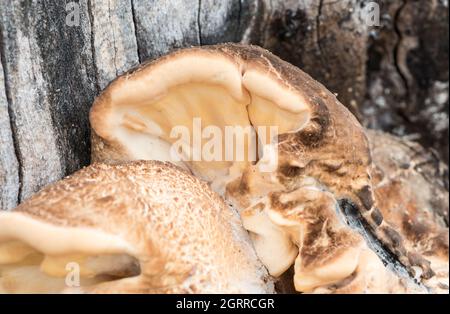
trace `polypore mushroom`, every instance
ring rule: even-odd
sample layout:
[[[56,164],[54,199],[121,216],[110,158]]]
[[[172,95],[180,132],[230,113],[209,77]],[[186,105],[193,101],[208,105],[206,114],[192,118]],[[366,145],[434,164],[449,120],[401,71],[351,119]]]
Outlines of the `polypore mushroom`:
[[[258,260],[237,213],[230,209],[205,183],[173,165],[154,161],[142,161],[121,165],[94,164],[59,182],[45,188],[12,211],[0,213],[0,292],[26,292],[153,293],[273,293],[273,284],[266,271]],[[80,276],[80,287],[77,283],[77,272]]]
[[[341,208],[355,212],[368,229],[413,273],[416,266],[423,268],[421,277],[428,278],[433,276],[426,261],[410,258],[409,252],[404,248],[401,235],[386,223],[375,205],[370,174],[371,159],[367,139],[362,128],[355,118],[325,87],[300,70],[259,47],[233,44],[224,44],[179,50],[137,68],[119,77],[108,86],[94,102],[90,115],[92,130],[92,159],[108,162],[142,159],[170,161],[186,169],[207,182],[240,211],[245,227],[251,232],[258,255],[271,274],[277,276],[285,271],[295,262],[295,284],[298,291],[311,291],[319,287],[338,285],[355,275],[364,262],[366,249],[358,235],[339,223],[337,216],[332,214]],[[204,127],[213,126],[224,134],[227,126],[251,127],[257,131],[239,140],[244,144],[230,154],[235,158],[227,159],[227,142],[222,137],[216,159],[198,157],[211,148],[208,137],[199,137],[195,126],[200,121]],[[278,136],[267,135],[269,127],[278,127]],[[180,139],[177,135],[180,127],[189,133]],[[210,129],[207,135],[216,134]],[[258,152],[258,158],[250,158]],[[236,158],[239,152],[244,158]],[[173,155],[174,147],[178,155]]]

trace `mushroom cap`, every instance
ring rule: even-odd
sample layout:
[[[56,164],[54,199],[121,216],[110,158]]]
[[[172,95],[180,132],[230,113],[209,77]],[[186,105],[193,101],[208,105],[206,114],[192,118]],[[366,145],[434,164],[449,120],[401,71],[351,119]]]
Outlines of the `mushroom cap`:
[[[181,49],[142,65],[118,77],[107,86],[95,100],[90,112],[90,120],[93,131],[92,160],[110,162],[141,159],[160,159],[174,162],[166,153],[168,136],[166,130],[178,125],[190,126],[192,121],[186,121],[186,117],[190,118],[199,117],[221,127],[225,122],[230,125],[275,126],[279,128],[278,150],[279,164],[278,172],[288,172],[291,167],[305,169],[306,175],[317,177],[342,197],[349,197],[357,204],[363,204],[362,200],[354,194],[371,184],[367,169],[371,162],[368,143],[362,128],[354,116],[324,86],[296,67],[282,60],[258,45],[224,44]],[[212,89],[211,85],[222,88],[226,91],[213,99],[214,93],[194,98],[192,94],[202,94],[198,89],[204,86],[204,90]],[[190,162],[187,167],[196,175],[210,182],[210,178],[195,167],[195,162]],[[192,92],[176,90],[186,86],[191,87]],[[177,93],[178,99],[170,98],[171,93]],[[159,111],[157,115],[150,110]],[[367,207],[368,200],[363,200]],[[177,118],[173,116],[187,115]],[[198,104],[205,102],[204,106]]]
[[[94,102],[90,115],[92,130],[92,159],[112,163],[127,160],[145,159],[170,161],[190,171],[196,176],[206,181],[241,213],[244,225],[250,232],[259,257],[272,275],[279,276],[294,263],[297,291],[311,291],[321,286],[337,284],[352,275],[364,260],[359,258],[365,249],[355,231],[346,230],[332,213],[344,206],[352,209],[363,224],[393,255],[413,273],[415,267],[420,267],[424,278],[433,276],[428,264],[421,258],[416,258],[404,247],[402,236],[384,220],[376,205],[370,174],[372,162],[368,140],[363,129],[354,116],[326,88],[299,69],[257,46],[234,44],[219,44],[178,50],[141,66],[115,79]],[[213,161],[193,158],[174,159],[170,152],[177,142],[171,136],[173,130],[179,126],[188,128],[190,136],[195,137],[194,119],[203,119],[204,125],[218,126],[221,131],[230,125],[256,129],[256,141],[249,136],[243,150],[244,159],[222,159]],[[312,221],[299,218],[304,207],[274,206],[273,198],[278,195],[295,196],[290,202],[301,204],[302,199],[307,200],[310,214],[318,218],[324,212],[332,234],[328,237],[330,250],[324,249],[312,259],[315,263],[307,263],[301,251],[309,235],[317,232]],[[191,157],[200,151],[194,140],[180,144],[182,154]],[[278,127],[275,144],[272,137],[264,137],[259,128]],[[250,157],[255,151],[261,153],[254,161]],[[222,142],[222,153],[227,149],[226,143]],[[346,241],[337,240],[343,233]],[[318,224],[324,227],[324,220]]]
[[[0,291],[21,291],[24,278],[13,275],[24,270],[22,261],[33,253],[40,253],[42,258],[26,263],[47,275],[59,277],[67,275],[64,269],[66,262],[82,261],[82,277],[85,272],[88,281],[77,290],[84,292],[106,293],[273,293],[273,284],[256,255],[246,232],[242,227],[238,214],[225,204],[221,198],[204,183],[178,167],[157,161],[139,161],[133,163],[112,165],[94,164],[42,190],[10,212],[0,212]],[[114,279],[97,279],[106,272],[111,272],[104,256],[111,257],[110,262],[116,267],[122,267]],[[97,267],[85,262],[86,256],[96,258]],[[69,292],[74,291],[62,285],[57,286],[58,291]],[[41,292],[39,285],[35,291]]]

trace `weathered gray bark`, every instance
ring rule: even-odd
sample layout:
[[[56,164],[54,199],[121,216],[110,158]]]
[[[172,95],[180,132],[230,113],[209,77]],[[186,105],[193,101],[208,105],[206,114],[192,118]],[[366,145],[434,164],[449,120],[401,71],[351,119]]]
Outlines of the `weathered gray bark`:
[[[16,153],[20,183],[16,199],[20,202],[48,183],[54,181],[88,163],[89,159],[89,129],[87,117],[89,106],[96,92],[94,76],[94,65],[91,51],[90,26],[86,4],[81,3],[82,13],[80,27],[66,27],[65,22],[66,13],[64,4],[57,5],[43,1],[15,1],[11,2],[2,0],[0,14],[2,42],[1,51],[5,81],[5,86]]]
[[[403,133],[430,134],[421,141],[431,147],[449,146],[442,135],[448,133],[448,96],[448,64],[441,60],[448,55],[448,14],[442,1],[382,0],[383,24],[381,28],[371,28],[364,23],[361,13],[368,0],[171,0],[78,0],[80,11],[80,25],[72,26],[66,25],[66,2],[53,0],[0,0],[0,49],[4,78],[0,77],[0,208],[9,209],[47,184],[75,171],[90,162],[88,111],[94,98],[114,77],[142,61],[162,55],[174,48],[230,41],[259,44],[300,67],[338,94],[339,99],[355,113],[365,125],[397,132],[396,127],[403,126]],[[410,41],[406,35],[398,35],[409,32],[418,40],[419,47],[408,49]],[[419,17],[426,27],[420,28],[417,20],[410,20],[411,15]],[[428,126],[422,130],[408,127],[415,123]],[[380,96],[384,97],[384,107],[379,108]],[[408,88],[405,93],[405,78],[410,78]],[[409,103],[413,110],[402,110]],[[427,63],[432,64],[433,71],[428,71]],[[393,97],[386,97],[387,89]],[[406,74],[404,63],[411,74]],[[412,30],[404,29],[413,24]]]
[[[131,3],[132,0],[119,0],[117,1],[91,1],[88,3],[89,9],[89,15],[91,23],[92,45],[92,50],[95,63],[95,77],[99,88],[102,89],[112,80],[117,76],[136,65],[139,64],[138,48],[135,33],[136,32],[133,17],[133,9]]]
[[[19,186],[18,162],[15,153],[12,133],[10,124],[10,120],[8,110],[8,104],[4,88],[5,84],[2,64],[0,62],[0,86],[3,86],[0,89],[0,145],[1,149],[0,160],[0,209],[13,207],[17,202],[17,198]]]

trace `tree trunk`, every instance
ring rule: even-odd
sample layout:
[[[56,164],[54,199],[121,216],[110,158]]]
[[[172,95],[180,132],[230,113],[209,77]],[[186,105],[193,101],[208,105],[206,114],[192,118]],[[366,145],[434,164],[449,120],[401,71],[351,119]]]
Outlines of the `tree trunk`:
[[[429,147],[438,149],[443,157],[448,161],[448,100],[448,13],[445,1],[380,0],[383,21],[380,27],[366,25],[363,13],[368,1],[364,0],[197,0],[106,0],[53,1],[45,0],[0,0],[0,194],[0,209],[10,209],[45,185],[73,172],[89,163],[90,154],[88,112],[94,98],[113,78],[146,59],[155,58],[175,48],[231,41],[257,44],[267,48],[284,59],[300,67],[327,86],[365,125],[402,134],[418,134],[420,140]],[[79,8],[79,24],[75,17]]]

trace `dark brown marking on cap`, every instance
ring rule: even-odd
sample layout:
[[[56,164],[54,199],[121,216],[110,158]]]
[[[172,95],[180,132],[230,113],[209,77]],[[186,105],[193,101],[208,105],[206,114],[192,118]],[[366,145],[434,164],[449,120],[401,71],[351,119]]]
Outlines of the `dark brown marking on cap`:
[[[386,235],[387,239],[391,242],[394,248],[399,248],[403,246],[402,242],[402,238],[400,234],[395,230],[392,228],[388,226],[384,226],[382,227],[381,228],[382,232]]]
[[[383,221],[383,217],[379,209],[375,207],[372,211],[371,213],[371,217],[376,225],[379,226],[380,226]]]
[[[283,176],[288,177],[295,177],[299,176],[304,172],[304,168],[298,166],[292,165],[286,163],[281,165],[280,165],[278,170]]]
[[[366,185],[358,191],[357,192],[356,194],[357,196],[360,200],[365,209],[368,211],[373,207],[374,203],[374,199],[371,187],[368,185]]]

